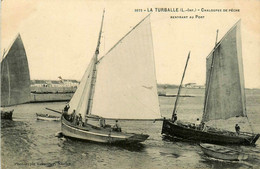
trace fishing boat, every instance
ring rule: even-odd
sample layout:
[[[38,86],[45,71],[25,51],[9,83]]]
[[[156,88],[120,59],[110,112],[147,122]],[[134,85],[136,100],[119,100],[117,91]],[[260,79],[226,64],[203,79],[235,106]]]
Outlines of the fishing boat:
[[[25,50],[20,34],[18,34],[18,35],[7,52],[4,52],[2,61],[1,62],[1,119],[12,119],[13,111],[15,110],[10,106],[12,106],[28,102],[30,101],[30,77],[28,63],[26,54]]]
[[[175,137],[187,140],[195,141],[218,144],[235,144],[254,145],[259,137],[259,134],[254,134],[250,123],[247,116],[245,98],[244,81],[242,57],[240,29],[240,19],[226,34],[217,44],[217,40],[214,48],[206,59],[206,84],[203,117],[200,125],[196,127],[194,124],[188,124],[178,121],[174,121],[174,116],[176,116],[176,109],[178,102],[178,96],[177,96],[173,112],[171,119],[164,119],[162,129],[162,134],[167,137]],[[233,117],[245,117],[247,120],[252,132],[242,132],[238,133],[230,130],[224,130],[214,127],[207,126],[207,122],[220,119],[226,120]],[[182,81],[186,70],[186,66],[182,78]],[[179,96],[181,88],[181,84],[178,93]]]
[[[218,159],[224,160],[235,161],[245,160],[248,159],[248,154],[246,154],[242,152],[229,147],[223,146],[213,144],[209,144],[205,143],[207,144],[200,144],[201,149],[205,155]]]
[[[47,114],[42,114],[36,113],[37,120],[52,121],[60,121],[61,117],[51,115]]]
[[[106,120],[152,120],[161,118],[157,93],[154,57],[153,52],[152,36],[150,22],[150,15],[147,16],[134,27],[122,38],[102,57],[98,59],[100,42],[104,17],[103,13],[97,46],[93,57],[90,62],[76,91],[69,103],[69,109],[62,114],[61,121],[61,128],[62,134],[68,137],[90,141],[105,143],[137,143],[145,141],[150,136],[146,134],[128,133],[123,130],[117,130],[109,125],[101,126],[97,124],[93,124],[93,119],[98,118]]]

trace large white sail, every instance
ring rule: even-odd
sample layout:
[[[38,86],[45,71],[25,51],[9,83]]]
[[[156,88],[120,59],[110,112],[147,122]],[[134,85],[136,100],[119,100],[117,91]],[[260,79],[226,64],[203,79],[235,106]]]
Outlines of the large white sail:
[[[207,73],[206,88],[205,105],[203,117],[203,121],[206,121],[220,119],[226,119],[231,117],[240,116],[245,116],[246,114],[245,96],[244,89],[244,77],[243,70],[242,53],[241,44],[240,25],[240,21],[233,26],[217,45],[216,47],[207,58],[207,64],[206,68]]]
[[[150,16],[148,16],[143,20],[124,37],[102,58],[97,66],[97,76],[92,108],[91,113],[105,118],[124,119],[151,119],[160,118],[160,112],[157,91],[153,49],[152,36],[150,21]]]
[[[91,81],[93,74],[94,67],[95,61],[95,57],[97,56],[93,56],[85,72],[77,89],[70,101],[69,103],[70,107],[69,111],[68,109],[68,114],[72,114],[75,109],[77,115],[81,114],[84,119],[87,109],[89,103],[91,88]]]
[[[28,63],[26,54],[25,50],[20,34],[18,34],[18,35],[10,48],[5,55],[1,63],[1,106],[8,106],[15,105],[28,102],[30,101],[30,77]]]

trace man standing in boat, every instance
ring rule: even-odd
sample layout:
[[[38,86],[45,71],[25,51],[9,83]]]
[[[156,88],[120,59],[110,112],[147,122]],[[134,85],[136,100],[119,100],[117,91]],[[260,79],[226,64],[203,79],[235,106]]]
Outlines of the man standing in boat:
[[[80,113],[79,116],[79,126],[81,126],[82,128],[83,124],[82,117]]]
[[[70,121],[71,117],[72,116],[68,115],[68,109],[70,108],[69,104],[66,104],[65,108],[64,106],[63,114],[64,118]]]
[[[106,126],[105,121],[106,120],[100,117],[99,121],[100,127],[104,127],[103,128]]]
[[[114,131],[121,132],[121,128],[118,123],[118,120],[116,120],[116,122],[114,126],[112,127]]]
[[[69,104],[65,104],[67,105],[64,107],[64,114],[66,112],[67,113],[70,107]]]
[[[198,129],[200,129],[200,121],[198,117],[197,120],[195,124],[195,127]]]
[[[235,126],[235,129],[238,136],[240,133],[240,127],[237,123]]]
[[[177,121],[177,114],[175,112],[173,118],[173,123]]]

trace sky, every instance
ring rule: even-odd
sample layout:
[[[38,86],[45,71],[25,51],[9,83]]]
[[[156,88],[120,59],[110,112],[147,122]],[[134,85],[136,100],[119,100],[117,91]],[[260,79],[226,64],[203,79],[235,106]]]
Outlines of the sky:
[[[220,40],[231,27],[241,18],[242,53],[244,66],[245,86],[248,88],[260,88],[260,9],[260,1],[256,0],[230,1],[219,0],[209,1],[154,1],[135,0],[131,1],[109,1],[77,0],[5,0],[1,2],[1,54],[3,54],[3,50],[8,48],[18,33],[20,33],[25,47],[28,59],[31,79],[45,79],[58,80],[59,75],[64,79],[75,79],[80,80],[89,62],[95,51],[100,27],[103,8],[105,11],[104,26],[101,41],[100,56],[102,56],[120,39],[133,27],[148,14],[151,13],[151,21],[157,81],[159,83],[179,84],[181,79],[187,56],[189,51],[191,51],[191,56],[185,76],[184,83],[190,83],[205,84],[206,57],[213,48],[216,40],[216,30],[219,29],[218,40]],[[180,12],[180,8],[188,9],[239,9],[239,12]],[[154,8],[178,8],[178,12],[156,12]],[[203,18],[185,19],[172,19],[171,16],[196,16],[194,15],[204,16]],[[147,8],[153,9],[153,12],[147,12]],[[142,9],[142,12],[135,12],[135,9]]]

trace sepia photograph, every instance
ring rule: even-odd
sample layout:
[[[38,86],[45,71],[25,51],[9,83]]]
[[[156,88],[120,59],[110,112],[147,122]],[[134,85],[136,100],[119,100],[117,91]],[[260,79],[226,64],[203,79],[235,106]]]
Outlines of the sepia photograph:
[[[69,169],[112,169],[134,169],[203,168],[207,169],[230,168],[259,168],[260,164],[260,7],[259,0],[195,0],[173,1],[145,0],[122,1],[88,0],[1,0],[1,102],[1,168],[6,169],[62,168]]]

